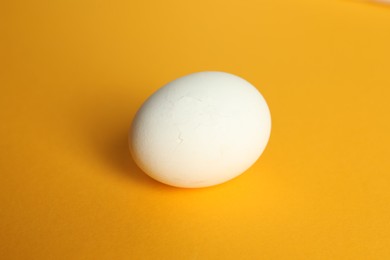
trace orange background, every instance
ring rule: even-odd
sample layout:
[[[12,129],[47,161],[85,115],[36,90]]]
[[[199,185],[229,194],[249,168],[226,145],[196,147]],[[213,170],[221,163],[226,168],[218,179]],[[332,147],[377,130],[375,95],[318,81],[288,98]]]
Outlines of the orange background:
[[[0,259],[390,259],[390,101],[390,8],[358,1],[318,0],[216,0],[74,1],[14,1],[0,3],[0,178]],[[273,122],[271,140],[263,156],[249,171],[228,183],[209,188],[191,190],[168,187],[145,176],[130,159],[127,146],[127,131],[137,109],[148,96],[165,83],[185,74],[206,70],[220,70],[240,75],[259,88],[270,106]]]

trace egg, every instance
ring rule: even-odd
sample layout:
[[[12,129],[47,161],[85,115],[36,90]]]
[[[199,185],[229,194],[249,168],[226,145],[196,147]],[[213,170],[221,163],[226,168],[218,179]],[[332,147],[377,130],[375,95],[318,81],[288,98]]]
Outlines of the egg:
[[[146,100],[136,114],[129,132],[129,147],[134,160],[139,167],[148,175],[158,181],[173,186],[187,188],[197,188],[215,185],[231,180],[244,172],[255,163],[263,152],[269,140],[271,128],[271,120],[269,108],[265,100],[258,90],[247,81],[235,75],[223,72],[198,72],[176,79],[159,89]]]

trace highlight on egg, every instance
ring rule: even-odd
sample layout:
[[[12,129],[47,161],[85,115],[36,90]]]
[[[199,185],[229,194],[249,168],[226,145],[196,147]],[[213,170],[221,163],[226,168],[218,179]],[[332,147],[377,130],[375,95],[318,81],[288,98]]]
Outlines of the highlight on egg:
[[[271,118],[268,106],[264,98],[256,88],[247,81],[235,75],[223,72],[215,72],[211,71],[190,74],[172,81],[159,89],[147,99],[138,111],[133,121],[129,134],[129,147],[134,160],[139,167],[148,175],[158,181],[173,186],[187,188],[194,188],[205,187],[219,184],[239,176],[255,163],[263,152],[269,140],[271,129]]]

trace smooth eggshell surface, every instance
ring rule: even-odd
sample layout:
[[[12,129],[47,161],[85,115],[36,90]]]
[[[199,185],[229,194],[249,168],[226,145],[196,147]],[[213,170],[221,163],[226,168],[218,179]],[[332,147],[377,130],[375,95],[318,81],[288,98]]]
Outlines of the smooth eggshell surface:
[[[249,168],[259,158],[266,146],[270,135],[271,121],[269,109],[266,102],[257,89],[248,82],[237,76],[222,72],[199,72],[176,79],[161,88],[146,100],[135,116],[129,136],[130,150],[137,165],[146,173],[153,178],[163,183],[173,186],[191,188],[211,186],[225,182],[239,175]]]

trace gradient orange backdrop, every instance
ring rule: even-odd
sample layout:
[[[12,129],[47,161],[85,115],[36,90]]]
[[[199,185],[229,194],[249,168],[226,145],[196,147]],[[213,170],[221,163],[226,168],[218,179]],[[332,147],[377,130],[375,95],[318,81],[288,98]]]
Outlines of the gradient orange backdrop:
[[[208,0],[186,1],[173,0],[119,1],[17,1],[2,1],[0,10],[0,259],[355,259],[390,259],[390,8],[358,1],[319,0]],[[267,100],[272,113],[273,129],[269,145],[260,160],[245,174],[225,184],[205,189],[188,190],[168,187],[145,176],[133,163],[127,150],[127,131],[137,109],[150,94],[169,81],[186,74],[204,70],[220,70],[240,75],[258,87]]]

